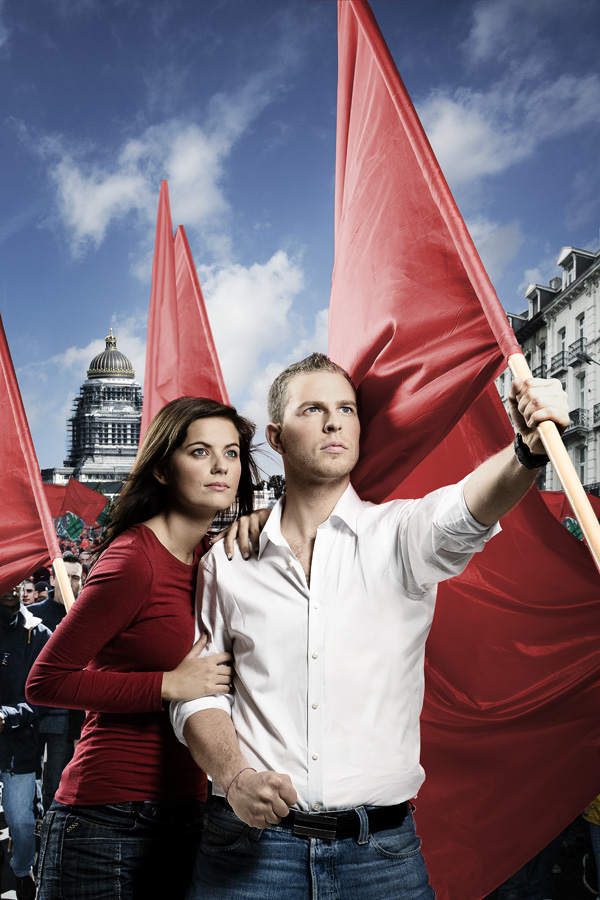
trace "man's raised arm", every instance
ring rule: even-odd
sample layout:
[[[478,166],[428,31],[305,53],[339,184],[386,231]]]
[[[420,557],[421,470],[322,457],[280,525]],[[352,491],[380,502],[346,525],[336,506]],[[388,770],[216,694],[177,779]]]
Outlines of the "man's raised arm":
[[[529,490],[539,471],[539,457],[545,458],[545,452],[537,426],[544,421],[554,421],[562,434],[569,423],[568,397],[558,380],[529,378],[524,381],[515,377],[508,397],[511,416],[520,446],[516,452],[512,444],[486,461],[476,469],[464,485],[464,495],[467,506],[473,517],[483,525],[492,525],[513,508]]]

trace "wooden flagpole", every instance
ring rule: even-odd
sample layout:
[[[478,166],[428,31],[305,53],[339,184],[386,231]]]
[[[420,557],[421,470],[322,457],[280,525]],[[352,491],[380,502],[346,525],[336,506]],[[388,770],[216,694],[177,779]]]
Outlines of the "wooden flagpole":
[[[596,566],[600,572],[600,526],[555,424],[547,420],[538,426],[543,444],[562,485],[563,489],[576,517]],[[507,361],[513,376],[524,379],[533,377],[524,355],[517,353],[509,356]]]

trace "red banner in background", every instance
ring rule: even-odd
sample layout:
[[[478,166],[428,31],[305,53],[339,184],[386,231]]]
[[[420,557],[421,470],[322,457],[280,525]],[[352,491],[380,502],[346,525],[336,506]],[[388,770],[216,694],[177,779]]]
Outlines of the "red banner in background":
[[[0,593],[12,588],[37,568],[60,555],[56,536],[42,484],[40,472],[3,326],[0,319],[0,446],[0,458],[2,462],[2,511],[0,517]]]
[[[182,396],[203,396],[225,403],[229,402],[195,267],[184,229],[180,226],[174,239],[173,234],[167,181],[162,181],[158,210],[148,327],[141,434],[142,439],[152,418],[167,402]]]
[[[361,459],[352,480],[362,497],[380,502],[392,496],[414,497],[463,477],[482,460],[509,443],[513,432],[492,380],[519,347],[474,248],[366,0],[338,2],[339,66],[336,184],[335,258],[330,313],[330,356],[350,371],[357,384],[363,433]],[[462,576],[440,586],[437,609],[427,648],[427,685],[422,721],[423,762],[428,776],[417,802],[417,821],[438,900],[481,900],[562,830],[600,790],[600,663],[597,652],[600,629],[600,580],[587,549],[562,527],[534,490],[503,522],[503,531],[471,563]]]

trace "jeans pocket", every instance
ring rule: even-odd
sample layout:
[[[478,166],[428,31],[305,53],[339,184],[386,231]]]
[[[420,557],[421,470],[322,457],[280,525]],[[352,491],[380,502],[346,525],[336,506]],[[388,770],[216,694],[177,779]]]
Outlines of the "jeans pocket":
[[[403,824],[397,828],[385,829],[369,835],[369,842],[373,849],[387,858],[402,859],[409,859],[420,854],[421,848],[421,842],[415,831],[413,819],[408,815]]]
[[[238,818],[235,814],[213,808],[209,814],[204,825],[201,847],[203,851],[209,853],[230,850],[239,847],[253,829]]]
[[[101,806],[82,807],[72,806],[69,811],[65,824],[65,838],[67,839],[72,836],[75,840],[83,833],[90,837],[96,837],[101,838],[103,834],[115,833],[122,834],[129,834],[138,830],[139,825],[135,814],[127,813],[121,813],[112,808]]]

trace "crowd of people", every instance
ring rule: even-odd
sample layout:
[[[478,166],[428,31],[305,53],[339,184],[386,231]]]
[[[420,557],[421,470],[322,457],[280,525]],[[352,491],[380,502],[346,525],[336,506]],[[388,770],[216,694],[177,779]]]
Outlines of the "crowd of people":
[[[40,570],[1,597],[0,754],[4,809],[13,841],[12,863],[19,900],[35,898],[36,819],[42,814],[37,900],[95,900],[100,897],[188,900],[299,900],[337,887],[346,900],[428,900],[435,897],[415,829],[412,802],[425,776],[418,757],[425,641],[433,615],[437,582],[457,574],[498,530],[498,520],[527,492],[545,461],[536,425],[550,419],[564,429],[569,420],[567,399],[557,382],[535,379],[529,384],[515,380],[509,400],[517,439],[464,480],[420,499],[375,505],[359,500],[348,480],[358,458],[360,427],[355,389],[346,372],[319,353],[284,370],[270,389],[267,440],[283,460],[287,490],[273,511],[251,512],[257,471],[252,458],[253,425],[228,406],[197,397],[169,402],[152,420],[89,570],[89,545],[65,548],[63,558],[76,601],[68,614],[52,570]],[[235,506],[243,521],[236,553],[232,536],[209,549],[206,535],[213,521]],[[207,773],[213,780],[213,797],[207,809]],[[376,677],[383,659],[389,673]]]

